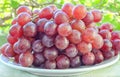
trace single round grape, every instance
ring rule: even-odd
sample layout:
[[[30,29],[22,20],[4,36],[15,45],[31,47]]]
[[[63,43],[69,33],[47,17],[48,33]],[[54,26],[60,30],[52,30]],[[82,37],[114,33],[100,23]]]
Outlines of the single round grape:
[[[55,45],[58,49],[62,50],[67,48],[69,44],[69,40],[65,37],[58,35],[57,35],[55,39]]]
[[[62,11],[63,11],[70,17],[72,17],[72,11],[74,6],[72,5],[74,4],[69,3],[65,3],[62,7]]]
[[[81,61],[80,56],[76,56],[76,57],[70,59],[70,64],[72,68],[75,68],[80,66],[81,65]]]
[[[27,23],[31,21],[31,17],[28,13],[24,12],[23,12],[21,13],[17,16],[18,25],[19,24],[21,26],[23,26]]]
[[[46,7],[42,9],[41,10],[39,14],[39,17],[42,18],[51,19],[53,14],[53,10],[49,7]]]
[[[36,23],[37,27],[37,31],[40,32],[44,32],[44,26],[48,20],[46,18],[43,18],[39,19]]]
[[[31,66],[34,60],[33,54],[31,52],[27,51],[27,52],[20,54],[19,58],[19,62],[23,67],[27,67]]]
[[[89,25],[90,24],[94,21],[94,17],[92,13],[91,12],[87,12],[87,15],[82,19],[85,24],[85,25]]]
[[[51,48],[46,48],[44,51],[44,55],[46,59],[51,60],[55,60],[58,55],[58,50],[53,47]]]
[[[56,61],[51,61],[47,60],[45,63],[45,68],[48,69],[56,69]]]
[[[72,32],[68,37],[69,41],[72,43],[76,44],[80,43],[82,39],[81,34],[78,30],[73,29]]]
[[[111,40],[120,39],[120,31],[114,31],[112,32],[111,33]]]
[[[83,55],[82,56],[82,61],[84,65],[93,65],[95,61],[95,57],[93,53],[92,52],[88,52],[90,53],[87,53]]]
[[[98,10],[92,10],[92,13],[94,17],[94,22],[100,22],[102,18],[102,13]]]
[[[103,52],[106,52],[111,50],[112,48],[112,42],[110,40],[106,39],[104,39],[104,43],[101,49]]]
[[[64,55],[59,55],[56,60],[58,70],[59,69],[65,69],[70,67],[70,61],[68,57]]]
[[[44,27],[44,31],[47,35],[51,35],[51,36],[56,34],[57,32],[57,24],[56,24],[52,21],[50,21],[46,23]]]
[[[55,13],[54,18],[54,22],[58,25],[63,24],[61,23],[69,22],[69,18],[68,18],[67,14],[62,11],[57,11],[59,12]]]
[[[12,36],[13,35],[8,34],[7,39],[8,42],[13,45],[14,43],[18,41],[18,39],[17,38]]]
[[[91,52],[92,48],[92,47],[91,43],[88,43],[83,41],[81,42],[77,45],[77,48],[82,55],[83,53],[83,55],[89,52]]]
[[[14,42],[13,49],[16,54],[21,54],[22,52],[18,47],[18,40],[15,44]]]
[[[33,22],[29,22],[23,26],[23,32],[24,36],[29,37],[34,37],[37,33],[37,27]]]
[[[17,15],[23,12],[26,12],[31,15],[32,14],[30,9],[26,6],[21,6],[17,8],[16,13]]]
[[[116,39],[113,41],[113,45],[115,49],[115,50],[120,51],[120,39]]]
[[[7,43],[3,44],[0,48],[0,54],[5,55],[3,56],[7,56],[5,53],[5,49],[6,49],[8,45],[9,47],[9,43]]]
[[[104,23],[100,26],[100,30],[105,30],[103,29],[108,30],[111,32],[113,31],[113,25],[109,23]]]
[[[54,44],[54,36],[50,36],[44,35],[42,39],[42,44],[47,47],[52,47]]]
[[[83,21],[81,20],[73,20],[71,23],[72,30],[73,29],[75,29],[81,32],[82,33],[85,29],[86,27]]]
[[[10,35],[12,35],[14,37],[18,38],[22,36],[23,34],[22,27],[17,23],[11,26],[9,31]]]
[[[33,54],[34,58],[33,65],[37,67],[44,63],[45,62],[45,58],[42,53],[35,53]]]
[[[102,39],[109,39],[110,41],[111,37],[111,32],[108,30],[100,30],[99,34],[104,38]]]
[[[72,29],[70,24],[68,23],[63,23],[59,25],[57,29],[59,34],[59,35],[64,36],[68,36],[72,33]]]
[[[83,5],[79,5],[81,4],[77,5],[73,8],[72,13],[73,13],[73,17],[79,20],[83,19],[86,15],[87,14],[87,10],[85,6]]]
[[[13,47],[10,43],[6,48],[5,51],[5,55],[8,57],[14,57],[16,55],[13,49]]]
[[[74,44],[70,44],[65,50],[65,54],[69,57],[71,58],[76,56],[78,53],[78,51],[75,45]]]
[[[108,59],[112,58],[115,54],[115,51],[113,50],[111,50],[107,52],[103,52],[103,55],[105,60]]]
[[[100,63],[104,60],[104,57],[101,51],[97,49],[93,49],[92,51],[95,56],[95,64]]]
[[[36,52],[42,52],[44,49],[44,47],[41,41],[42,40],[37,40],[33,42],[32,47],[33,51]]]
[[[17,18],[14,18],[11,23],[13,25],[17,23]]]
[[[104,43],[103,39],[101,35],[97,34],[94,39],[92,43],[92,47],[96,49],[98,49],[102,48],[102,47]],[[99,41],[98,42],[98,40],[99,40]]]
[[[95,29],[93,28],[87,28],[82,34],[82,38],[84,41],[92,43],[96,37],[97,33]]]

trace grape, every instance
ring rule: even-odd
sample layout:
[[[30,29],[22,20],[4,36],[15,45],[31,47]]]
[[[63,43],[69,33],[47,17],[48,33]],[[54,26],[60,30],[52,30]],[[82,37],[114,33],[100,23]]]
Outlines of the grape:
[[[38,20],[36,24],[37,24],[37,28],[38,32],[44,32],[44,26],[45,24],[48,20],[46,18],[42,18]]]
[[[77,45],[77,48],[82,55],[83,53],[83,55],[89,52],[91,52],[92,48],[92,47],[91,43],[87,43],[83,41],[81,42]]]
[[[7,46],[9,46],[9,43],[7,43],[3,44],[0,48],[0,55],[1,53],[5,56],[7,56],[5,53],[5,48],[6,50]]]
[[[21,55],[15,55],[14,58],[14,62],[19,63],[19,56]]]
[[[51,48],[46,48],[44,51],[44,55],[46,59],[51,60],[55,60],[58,55],[58,50],[53,47]]]
[[[24,36],[29,37],[34,37],[36,35],[37,31],[37,27],[33,22],[29,22],[23,26],[23,32]]]
[[[59,69],[65,69],[70,67],[70,61],[68,57],[64,55],[59,55],[56,60],[58,70]]]
[[[91,24],[94,20],[93,14],[91,12],[87,12],[87,15],[82,19],[85,24],[86,25],[87,25]]]
[[[84,41],[92,43],[94,40],[97,34],[95,29],[93,28],[87,28],[82,34],[82,38]]]
[[[18,40],[15,44],[14,42],[13,49],[16,54],[21,54],[22,52],[18,47]]]
[[[36,52],[42,52],[44,49],[44,47],[41,41],[42,40],[37,40],[33,42],[32,47],[33,51]]]
[[[65,54],[69,57],[72,58],[70,57],[75,57],[78,53],[78,51],[75,45],[74,44],[70,44],[65,50]]]
[[[104,39],[104,43],[101,49],[103,52],[106,52],[111,50],[112,48],[112,44],[110,40],[106,39]]]
[[[58,11],[60,12],[55,13],[54,18],[54,22],[58,25],[63,24],[61,23],[69,22],[69,19],[67,15],[65,15],[67,14],[62,11]]]
[[[10,35],[12,35],[14,37],[18,38],[22,36],[23,32],[22,31],[22,27],[17,23],[13,25],[12,25],[9,31]]]
[[[73,8],[72,12],[74,17],[75,18],[79,20],[83,19],[86,15],[87,14],[87,10],[85,6],[83,5],[77,5]]]
[[[13,19],[11,24],[13,25],[17,23],[17,18],[15,18]]]
[[[45,63],[45,68],[48,69],[55,69],[56,67],[56,61],[51,61],[47,60]]]
[[[105,60],[108,59],[112,58],[115,54],[115,51],[113,50],[111,50],[107,52],[103,52],[103,55]]]
[[[94,22],[93,22],[88,25],[85,26],[88,28],[92,28],[96,27],[96,23]]]
[[[98,49],[102,48],[102,47],[104,43],[102,36],[101,36],[98,34],[97,34],[94,39],[92,43],[92,47],[96,49]],[[98,40],[99,40],[99,41],[98,42]]]
[[[72,33],[72,29],[69,23],[63,23],[59,25],[57,30],[58,30],[59,35],[63,36],[67,36],[71,34]]]
[[[92,13],[94,17],[94,22],[100,22],[102,18],[102,13],[98,10],[92,10]]]
[[[13,46],[9,44],[6,48],[5,51],[5,55],[8,57],[14,57],[16,55],[13,49]]]
[[[104,57],[101,51],[97,49],[93,49],[92,51],[95,56],[95,64],[100,63],[104,60]]]
[[[18,41],[18,48],[21,52],[25,52],[29,49],[31,48],[31,44],[30,41],[25,38],[20,38]]]
[[[49,7],[54,11],[58,10],[56,9],[58,8],[54,5],[50,5],[47,7]]]
[[[115,56],[119,54],[120,51],[116,50],[114,50],[114,54]]]
[[[41,65],[41,64],[45,62],[45,58],[42,53],[35,53],[33,54],[34,58],[33,65],[37,67]]]
[[[104,23],[100,26],[100,30],[105,30],[103,29],[108,30],[111,32],[113,31],[113,25],[109,23]]]
[[[18,39],[17,38],[12,36],[9,34],[8,33],[7,40],[8,42],[13,45],[16,41],[17,42]]]
[[[51,19],[53,14],[53,10],[49,7],[46,7],[42,9],[41,10],[39,14],[39,17],[42,18]]]
[[[120,39],[120,31],[114,31],[112,32],[111,33],[111,40]]]
[[[28,13],[24,12],[23,12],[21,13],[17,16],[18,25],[19,24],[21,26],[23,26],[27,23],[31,21],[31,17]]]
[[[68,3],[64,4],[62,7],[62,11],[63,11],[70,17],[72,17],[72,10],[74,6],[72,5],[74,4]]]
[[[83,64],[88,65],[93,65],[95,61],[95,57],[93,53],[92,52],[88,52],[90,53],[87,53],[82,56],[82,60]]]
[[[28,51],[27,52],[20,54],[19,59],[19,63],[24,67],[28,67],[32,65],[34,58],[32,53]]]
[[[39,15],[40,11],[41,10],[35,9],[33,12],[33,17],[35,15]]]
[[[71,23],[72,29],[75,29],[81,32],[83,32],[84,31],[86,27],[83,21],[81,20],[73,20]]]
[[[115,49],[115,50],[120,51],[120,39],[116,39],[113,41],[113,45]]]
[[[71,42],[75,44],[77,44],[82,40],[81,35],[81,33],[77,30],[73,29],[75,30],[72,30],[72,32],[68,37],[68,38],[70,41]]]
[[[56,24],[52,21],[50,21],[46,23],[44,27],[44,31],[47,35],[51,35],[51,36],[56,34],[57,32],[57,24]]]
[[[104,38],[102,39],[109,39],[110,41],[111,37],[111,34],[109,30],[100,30],[99,34]]]
[[[42,39],[42,44],[47,47],[52,47],[54,44],[54,37],[50,36],[44,35]]]
[[[67,48],[69,44],[69,42],[67,38],[59,35],[57,35],[55,39],[55,45],[57,48],[62,50]]]
[[[77,57],[71,58],[70,63],[70,64],[72,68],[79,67],[81,64],[80,56],[75,56]]]
[[[17,8],[16,13],[17,15],[23,12],[26,12],[31,15],[32,14],[30,9],[26,6],[19,6],[21,7]]]

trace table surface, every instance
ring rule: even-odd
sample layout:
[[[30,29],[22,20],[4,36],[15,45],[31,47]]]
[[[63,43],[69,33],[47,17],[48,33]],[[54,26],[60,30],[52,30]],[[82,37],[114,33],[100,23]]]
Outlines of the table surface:
[[[108,67],[101,69],[93,71],[83,74],[82,74],[75,76],[70,76],[73,77],[120,77],[120,72],[119,74],[120,70],[120,58],[119,61],[116,63]],[[46,77],[44,76],[39,76],[31,74],[27,72],[22,71],[14,69],[5,65],[0,62],[0,77]]]

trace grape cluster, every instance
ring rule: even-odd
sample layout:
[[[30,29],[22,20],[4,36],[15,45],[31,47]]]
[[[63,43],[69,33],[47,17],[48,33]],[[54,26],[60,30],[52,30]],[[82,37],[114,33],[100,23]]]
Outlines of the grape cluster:
[[[118,54],[120,50],[120,31],[113,31],[113,25],[109,23],[104,23],[100,25],[102,26],[96,26],[96,23],[99,23],[102,19],[102,13],[98,10],[89,10],[89,12],[85,6],[80,4],[75,6],[70,3],[67,3],[63,5],[61,9],[56,9],[58,8],[54,5],[50,5],[40,10],[36,10],[32,11],[26,6],[20,6],[16,11],[17,17],[13,19],[11,28],[10,29],[7,38],[8,43],[5,43],[0,49],[1,53],[5,56],[9,58],[13,57],[15,62],[20,64],[25,67],[29,67],[32,66],[41,68],[52,69],[63,69],[81,67],[79,66],[93,65],[99,63],[103,61],[111,58],[114,56],[118,55]]]

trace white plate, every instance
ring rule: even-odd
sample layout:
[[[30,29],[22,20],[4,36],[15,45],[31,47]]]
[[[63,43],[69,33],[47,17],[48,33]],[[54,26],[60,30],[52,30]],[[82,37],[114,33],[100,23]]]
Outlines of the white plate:
[[[0,56],[0,61],[4,64],[12,68],[14,68],[20,70],[29,72],[33,74],[47,76],[69,76],[73,75],[82,74],[90,71],[99,69],[107,67],[115,63],[119,60],[119,55],[112,58],[101,63],[91,66],[82,66],[78,68],[63,69],[52,69],[54,70],[48,69],[43,69],[37,68],[27,67],[23,67],[17,64],[11,62],[5,57],[1,55]]]

